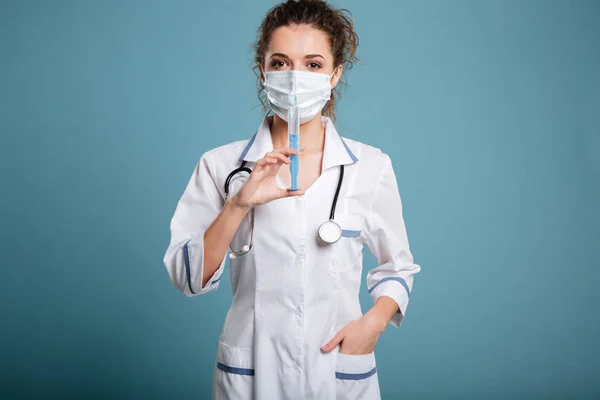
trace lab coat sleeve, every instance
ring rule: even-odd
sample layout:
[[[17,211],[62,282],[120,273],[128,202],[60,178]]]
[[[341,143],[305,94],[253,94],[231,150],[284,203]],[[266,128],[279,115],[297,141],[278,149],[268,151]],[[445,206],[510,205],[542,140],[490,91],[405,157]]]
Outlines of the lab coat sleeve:
[[[218,268],[208,281],[205,286],[201,288],[204,265],[204,235],[207,228],[214,220],[224,205],[224,200],[218,189],[216,182],[205,152],[201,157],[196,166],[184,192],[177,204],[175,211],[170,223],[171,240],[163,260],[169,275],[176,288],[187,296],[195,296],[209,292],[218,288],[220,279],[224,269],[227,253],[223,258]]]
[[[398,304],[399,310],[391,319],[390,323],[396,327],[400,326],[406,311],[413,285],[414,275],[420,271],[421,267],[413,262],[402,212],[402,204],[395,175],[390,157],[384,153],[384,166],[380,175],[375,189],[371,208],[365,220],[366,230],[366,242],[371,252],[377,260],[378,266],[368,271],[366,279],[368,291],[374,303],[382,296],[387,296],[393,299]]]

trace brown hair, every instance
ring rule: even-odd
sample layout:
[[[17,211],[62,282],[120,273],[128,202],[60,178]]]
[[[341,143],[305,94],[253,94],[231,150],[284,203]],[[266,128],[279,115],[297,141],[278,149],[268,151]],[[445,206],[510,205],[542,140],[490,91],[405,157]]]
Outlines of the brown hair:
[[[334,68],[341,64],[343,68],[343,74],[332,92],[332,96],[323,109],[323,114],[335,120],[335,114],[334,110],[336,102],[341,96],[337,88],[340,83],[345,86],[349,86],[345,80],[345,71],[349,70],[358,59],[355,55],[358,44],[358,39],[350,13],[347,9],[336,9],[332,7],[323,0],[289,0],[272,7],[263,20],[257,32],[257,40],[253,47],[255,54],[255,64],[253,68],[254,72],[257,77],[258,97],[266,114],[270,109],[268,100],[263,90],[259,65],[264,66],[264,57],[273,31],[282,26],[297,25],[308,25],[324,32],[328,35],[334,60]]]

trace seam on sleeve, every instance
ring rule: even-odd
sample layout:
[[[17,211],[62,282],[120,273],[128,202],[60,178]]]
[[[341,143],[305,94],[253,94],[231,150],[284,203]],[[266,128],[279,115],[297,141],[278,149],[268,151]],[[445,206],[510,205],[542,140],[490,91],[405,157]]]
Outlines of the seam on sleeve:
[[[211,162],[209,162],[209,158],[207,157],[207,153],[205,153],[201,158],[201,163],[203,159],[205,163],[206,161],[207,166],[208,174],[220,198],[223,200],[222,196],[216,181],[215,180],[216,173],[213,168],[213,166]],[[208,195],[209,200],[212,204],[217,210],[221,210],[222,206],[215,203],[214,198],[213,200],[212,196]]]
[[[199,160],[197,163],[198,173],[196,178],[200,180],[204,174],[202,171],[203,163],[206,163],[206,171],[220,198],[221,194],[220,192],[214,178],[215,174],[208,156],[213,150],[203,153]],[[185,266],[186,266],[186,272],[188,284],[188,288],[192,294],[199,294],[192,289],[192,274],[190,262],[190,257],[188,243],[191,239],[188,239],[183,246]],[[208,201],[214,206],[218,213],[222,208],[222,206],[218,206],[210,193],[203,192],[202,195],[208,198]],[[192,232],[192,237],[200,236],[203,242],[205,231],[203,232]],[[201,276],[200,287],[200,292],[202,292],[211,285],[207,285],[205,289],[202,286],[202,278]],[[204,260],[199,260],[202,265],[201,271],[204,269]],[[204,254],[202,254],[203,258]]]
[[[220,198],[223,203],[226,199],[222,196],[221,191],[219,186],[216,172],[215,168],[214,163],[209,163],[209,170],[211,173],[211,179],[212,179],[214,183]],[[217,208],[222,209],[222,205]]]
[[[381,187],[381,183],[388,170],[391,165],[391,161],[390,157],[386,154],[382,152],[385,158],[385,165],[381,173],[378,178],[370,204],[370,205],[366,214],[366,218],[364,219],[365,223],[364,227],[367,234],[370,234],[370,230],[366,228],[368,227],[367,221],[368,217],[371,213],[375,202],[378,195]]]

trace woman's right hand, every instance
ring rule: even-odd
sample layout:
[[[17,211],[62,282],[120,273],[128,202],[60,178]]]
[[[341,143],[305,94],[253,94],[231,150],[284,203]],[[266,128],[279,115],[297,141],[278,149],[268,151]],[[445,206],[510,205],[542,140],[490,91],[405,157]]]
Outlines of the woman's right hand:
[[[252,172],[247,180],[242,187],[231,199],[235,205],[244,209],[249,209],[255,206],[264,204],[276,199],[304,194],[304,189],[294,190],[290,190],[286,188],[280,188],[275,181],[280,168],[284,163],[289,165],[291,161],[288,156],[294,154],[298,154],[297,150],[290,147],[282,147],[269,152],[262,158],[256,162]]]

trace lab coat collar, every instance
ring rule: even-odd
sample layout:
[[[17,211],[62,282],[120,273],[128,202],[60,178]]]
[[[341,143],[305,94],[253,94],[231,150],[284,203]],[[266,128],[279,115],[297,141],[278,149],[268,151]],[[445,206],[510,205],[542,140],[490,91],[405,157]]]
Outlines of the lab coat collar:
[[[321,116],[321,122],[325,128],[325,140],[322,167],[322,171],[334,166],[353,164],[359,160],[350,149],[335,128],[330,118],[325,116]],[[240,156],[240,161],[256,162],[268,152],[273,150],[273,146],[269,124],[268,117],[265,117],[262,122],[258,130],[251,138]]]

